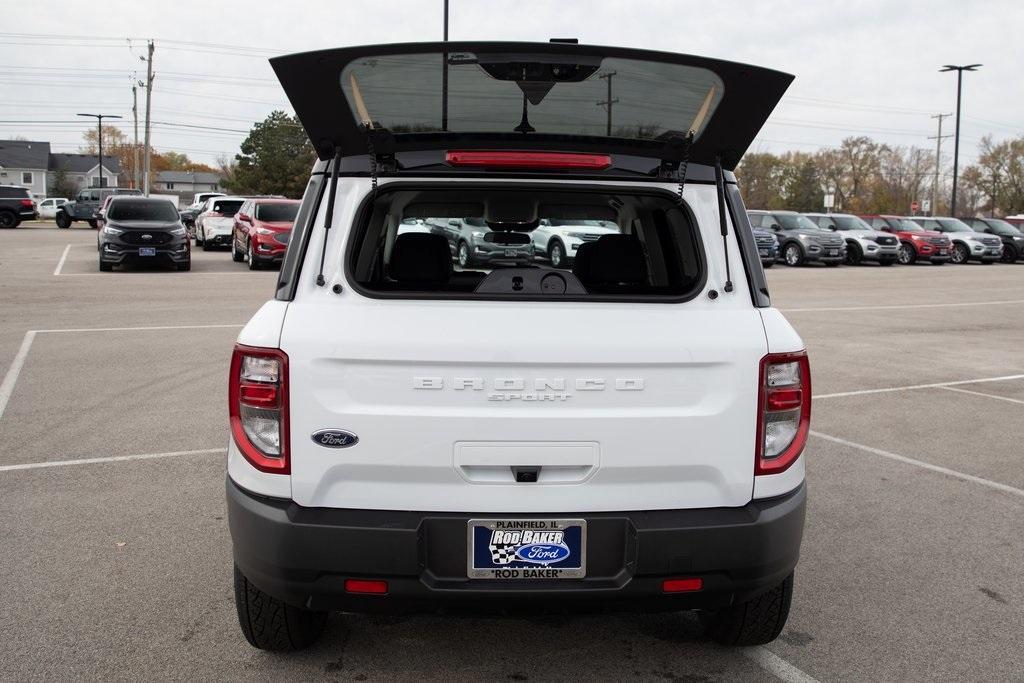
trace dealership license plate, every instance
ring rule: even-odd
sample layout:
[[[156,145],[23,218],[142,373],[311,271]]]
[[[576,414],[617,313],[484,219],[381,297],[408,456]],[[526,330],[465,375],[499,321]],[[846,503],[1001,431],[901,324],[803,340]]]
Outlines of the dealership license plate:
[[[504,252],[505,257],[515,257],[519,255],[519,254],[518,250],[514,249],[505,249]]]
[[[152,247],[140,247],[139,250],[139,256],[156,256],[156,248]]]
[[[581,519],[470,519],[468,523],[468,551],[467,572],[470,579],[548,579],[579,578],[586,576],[586,521]]]
[[[946,249],[939,249],[938,253],[940,254],[938,255],[948,255],[948,250]]]
[[[827,249],[826,252],[827,256],[838,256],[838,252],[839,253],[837,249]]]
[[[770,253],[768,250],[759,250],[759,253],[760,257],[768,257]]]

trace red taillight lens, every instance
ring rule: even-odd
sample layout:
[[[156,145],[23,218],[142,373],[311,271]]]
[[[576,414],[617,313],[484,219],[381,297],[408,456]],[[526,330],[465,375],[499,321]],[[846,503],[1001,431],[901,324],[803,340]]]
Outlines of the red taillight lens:
[[[473,166],[495,168],[534,169],[565,169],[602,170],[611,167],[611,159],[610,155],[560,152],[497,151],[447,151],[446,162],[454,166]]]
[[[282,350],[236,345],[232,357],[229,381],[229,412],[232,436],[241,453],[253,466],[262,471],[287,475],[290,471],[288,443],[288,357]]]
[[[703,582],[701,578],[694,577],[692,578],[686,578],[668,579],[664,580],[662,590],[666,593],[693,592],[702,590]]]
[[[30,199],[20,199],[20,204],[25,207],[32,208],[34,205],[33,201]]]
[[[386,581],[380,580],[370,580],[348,579],[344,582],[345,591],[349,593],[364,594],[373,594],[380,595],[387,594],[388,590],[388,585]]]
[[[809,430],[811,406],[811,380],[808,358],[805,350],[794,353],[770,354],[761,359],[759,377],[759,392],[755,475],[774,474],[784,471],[796,461],[805,447]]]

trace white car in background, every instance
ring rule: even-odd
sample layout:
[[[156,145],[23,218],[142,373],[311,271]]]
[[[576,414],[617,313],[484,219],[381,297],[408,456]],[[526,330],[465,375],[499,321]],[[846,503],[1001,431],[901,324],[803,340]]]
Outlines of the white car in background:
[[[850,214],[837,214],[808,213],[803,214],[821,228],[841,233],[847,243],[846,264],[857,265],[865,261],[872,261],[884,266],[890,266],[898,262],[900,243],[895,236],[874,229],[860,217]]]
[[[39,219],[54,219],[56,216],[57,209],[69,200],[66,198],[47,198],[38,202]]]
[[[531,233],[535,254],[546,256],[554,268],[565,268],[570,267],[578,249],[584,243],[595,242],[603,236],[609,234],[617,234],[621,232],[617,224],[611,221],[597,220],[542,219],[540,225]]]
[[[218,196],[208,199],[202,211],[196,216],[194,233],[196,246],[202,246],[204,251],[208,251],[217,246],[230,246],[231,242],[235,215],[246,200],[245,197]]]

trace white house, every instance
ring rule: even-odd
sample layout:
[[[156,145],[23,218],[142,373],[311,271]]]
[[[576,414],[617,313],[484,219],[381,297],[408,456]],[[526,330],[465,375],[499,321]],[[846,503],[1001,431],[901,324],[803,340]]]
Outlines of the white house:
[[[69,180],[80,188],[100,186],[100,175],[97,155],[51,153],[49,159],[49,168],[51,180],[59,170],[64,170]],[[118,186],[118,175],[120,171],[120,164],[118,158],[105,156],[103,162],[102,187],[113,187]]]
[[[174,194],[178,195],[183,204],[187,204],[195,193],[204,192],[221,192],[221,178],[217,173],[184,171],[160,171],[154,179],[151,190],[153,192],[167,195]]]
[[[34,195],[42,197],[46,195],[47,181],[47,171],[49,166],[50,146],[48,142],[13,140],[0,140],[0,185],[16,185],[26,187]]]

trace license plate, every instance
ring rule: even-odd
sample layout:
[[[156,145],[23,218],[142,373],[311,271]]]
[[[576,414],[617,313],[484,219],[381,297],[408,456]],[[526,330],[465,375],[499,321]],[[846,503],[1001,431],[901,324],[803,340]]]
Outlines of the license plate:
[[[504,252],[504,256],[507,257],[515,257],[519,255],[519,254],[518,250],[514,249],[505,249]]]
[[[770,253],[768,250],[759,250],[759,256],[762,257],[769,257]]]
[[[938,251],[939,255],[948,255],[948,250],[946,249],[939,249]]]
[[[838,249],[827,249],[826,252],[828,256],[838,256]]]
[[[156,256],[156,247],[141,247],[138,252],[139,256]]]
[[[470,519],[468,523],[468,546],[467,571],[469,579],[552,579],[581,578],[586,575],[585,557],[586,553],[586,521],[581,519]]]

